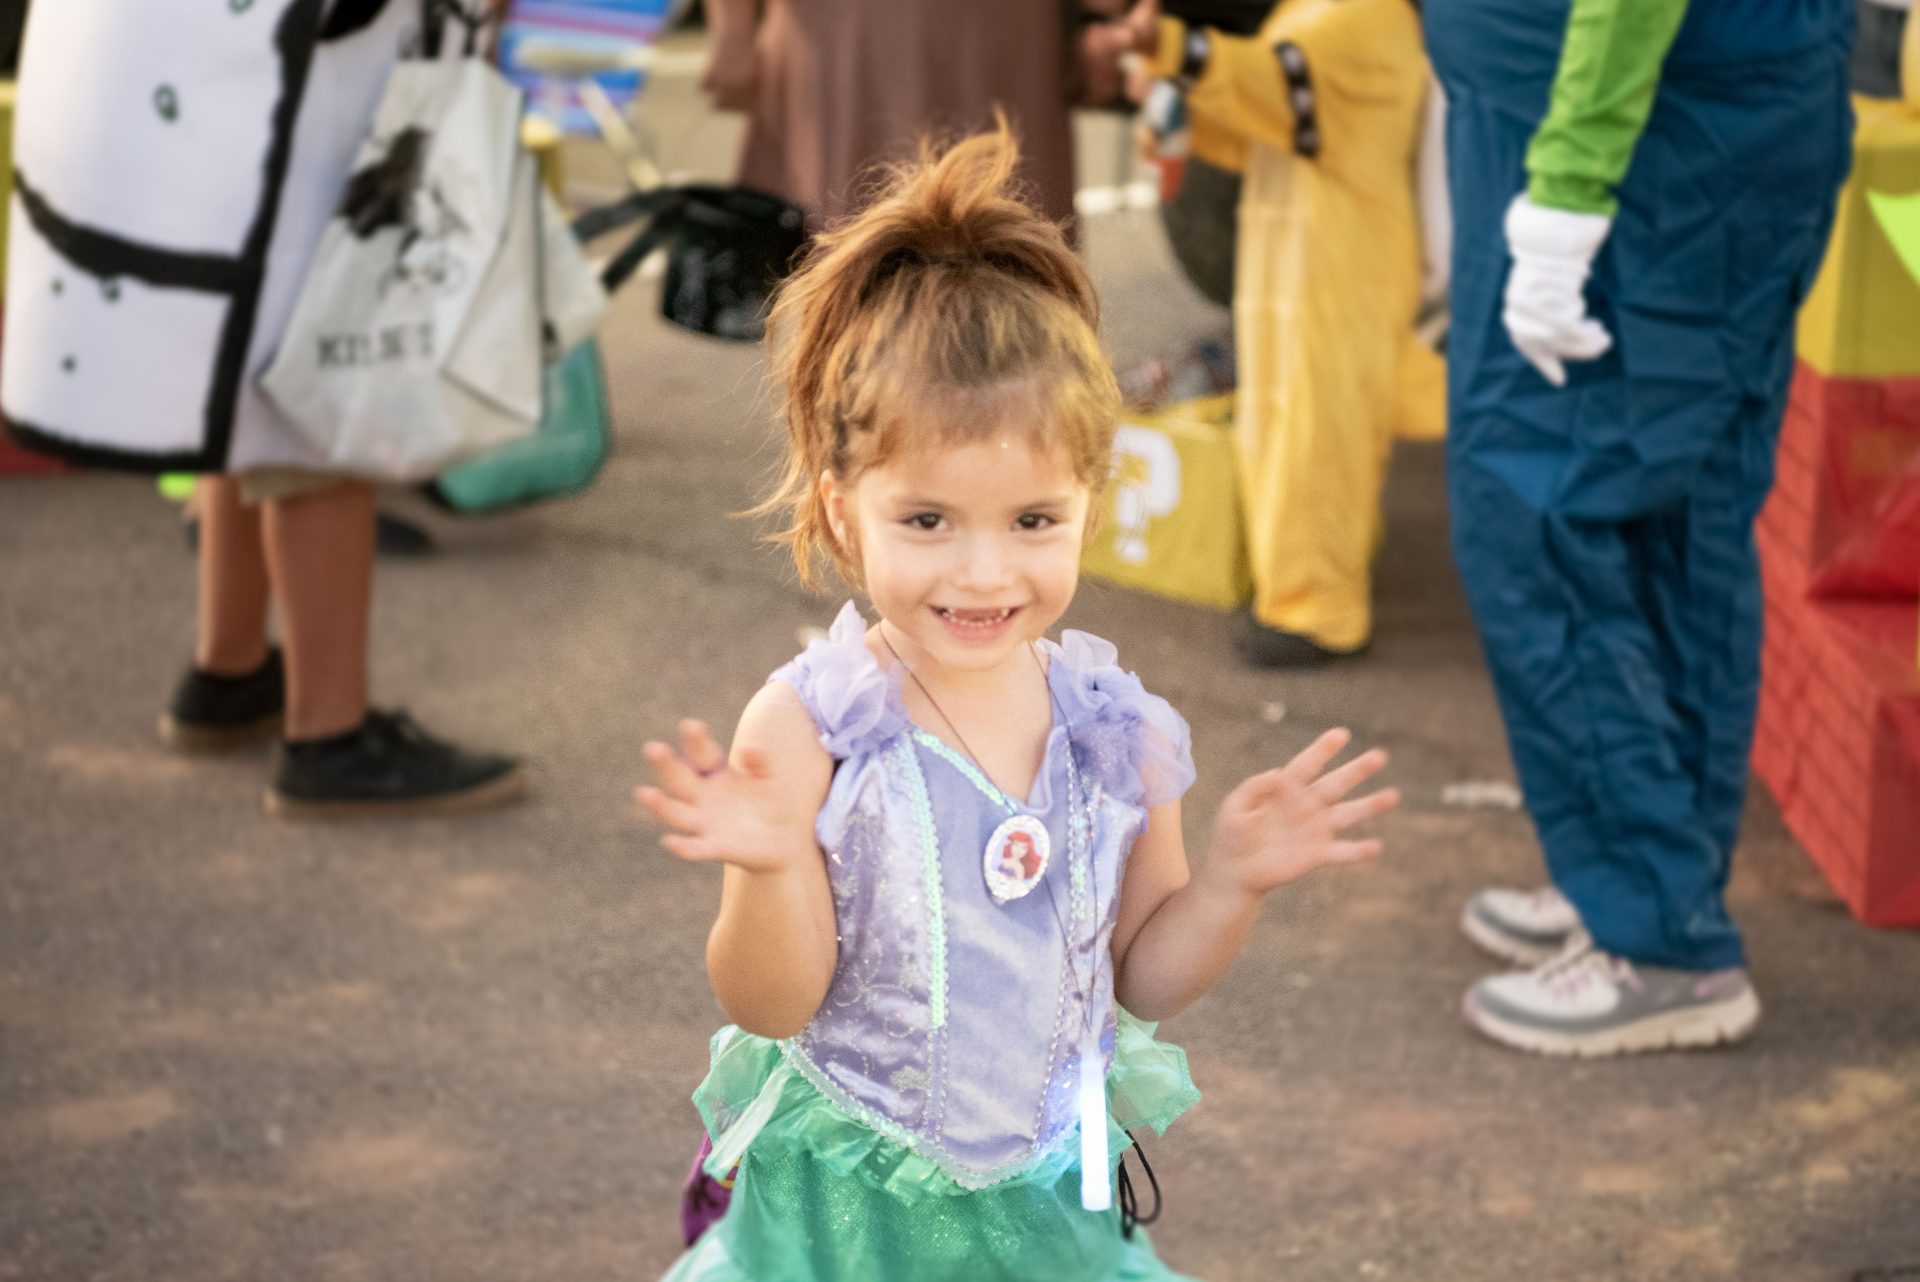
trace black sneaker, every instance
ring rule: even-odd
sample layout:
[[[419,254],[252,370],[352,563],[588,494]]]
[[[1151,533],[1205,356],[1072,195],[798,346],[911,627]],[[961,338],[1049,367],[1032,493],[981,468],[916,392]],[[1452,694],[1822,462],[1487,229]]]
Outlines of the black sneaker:
[[[302,818],[452,813],[499,804],[517,797],[525,784],[516,761],[506,756],[469,752],[432,737],[403,712],[370,711],[358,729],[327,739],[281,743],[272,782],[264,801],[269,812],[283,817]]]
[[[1344,651],[1324,647],[1306,636],[1267,626],[1250,615],[1244,615],[1233,643],[1240,656],[1254,666],[1269,668],[1296,668],[1318,666],[1365,653],[1366,644]]]
[[[159,717],[159,736],[168,746],[183,752],[217,752],[266,741],[279,732],[285,700],[285,681],[281,653],[274,648],[257,671],[239,676],[225,676],[190,667],[177,686],[167,710]]]

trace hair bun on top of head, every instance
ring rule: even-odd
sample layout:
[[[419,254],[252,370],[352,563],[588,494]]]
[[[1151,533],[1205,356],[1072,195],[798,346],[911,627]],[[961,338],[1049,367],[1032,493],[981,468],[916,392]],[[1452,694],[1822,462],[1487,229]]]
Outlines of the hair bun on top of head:
[[[803,264],[782,284],[767,322],[788,430],[788,462],[776,492],[757,511],[788,514],[791,524],[774,538],[792,547],[803,581],[812,583],[815,560],[826,558],[856,587],[859,566],[831,535],[818,486],[823,472],[849,482],[904,442],[933,438],[953,445],[1012,417],[1066,448],[1081,479],[1096,489],[1110,468],[1110,442],[1120,398],[1097,337],[1098,303],[1089,275],[1061,228],[1021,199],[1018,146],[1004,116],[993,129],[943,147],[923,141],[916,159],[884,171],[866,208],[818,236]]]
[[[874,201],[853,221],[865,224],[873,263],[868,286],[906,267],[920,265],[994,270],[1029,279],[1071,303],[1092,324],[1098,324],[1098,304],[1091,282],[1061,227],[1040,214],[1026,201],[1026,186],[1019,176],[1019,146],[1004,116],[996,116],[996,128],[943,147],[933,139],[922,139],[916,160],[885,171]]]
[[[1092,284],[1062,228],[1033,209],[1024,199],[1018,142],[1004,115],[997,113],[994,129],[947,143],[923,137],[915,159],[874,171],[873,198],[859,211],[818,236],[812,250],[782,294],[786,319],[805,324],[804,316],[825,302],[828,282],[861,298],[902,270],[917,267],[996,271],[1031,281],[1064,299],[1097,327],[1098,305]]]

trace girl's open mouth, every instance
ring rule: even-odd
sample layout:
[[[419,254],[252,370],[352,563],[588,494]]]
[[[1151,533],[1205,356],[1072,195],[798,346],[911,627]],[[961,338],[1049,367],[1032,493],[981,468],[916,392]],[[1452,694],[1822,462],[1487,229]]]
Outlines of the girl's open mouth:
[[[949,633],[963,640],[975,641],[995,639],[1003,634],[1020,607],[1004,607],[989,609],[952,609],[934,606],[934,612],[939,616]]]

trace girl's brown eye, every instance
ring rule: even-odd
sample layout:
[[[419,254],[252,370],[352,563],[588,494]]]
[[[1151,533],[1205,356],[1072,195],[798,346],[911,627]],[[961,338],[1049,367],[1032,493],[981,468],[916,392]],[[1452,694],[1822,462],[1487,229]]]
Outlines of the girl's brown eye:
[[[932,531],[939,527],[941,520],[940,514],[928,512],[929,513],[918,513],[907,518],[905,523],[913,528],[926,531]]]
[[[1018,528],[1024,531],[1036,531],[1045,529],[1057,524],[1057,519],[1050,515],[1041,513],[1027,513],[1018,518],[1017,523]]]

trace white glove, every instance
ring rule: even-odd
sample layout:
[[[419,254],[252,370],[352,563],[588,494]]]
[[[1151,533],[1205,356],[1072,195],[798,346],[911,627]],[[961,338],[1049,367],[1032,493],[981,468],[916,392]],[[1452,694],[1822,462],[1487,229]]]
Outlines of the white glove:
[[[1503,223],[1513,262],[1504,297],[1503,322],[1516,348],[1552,386],[1565,385],[1564,361],[1594,360],[1610,348],[1613,339],[1602,324],[1588,316],[1583,291],[1594,258],[1610,230],[1612,219],[1604,215],[1566,211],[1537,206],[1522,192],[1510,205]]]

